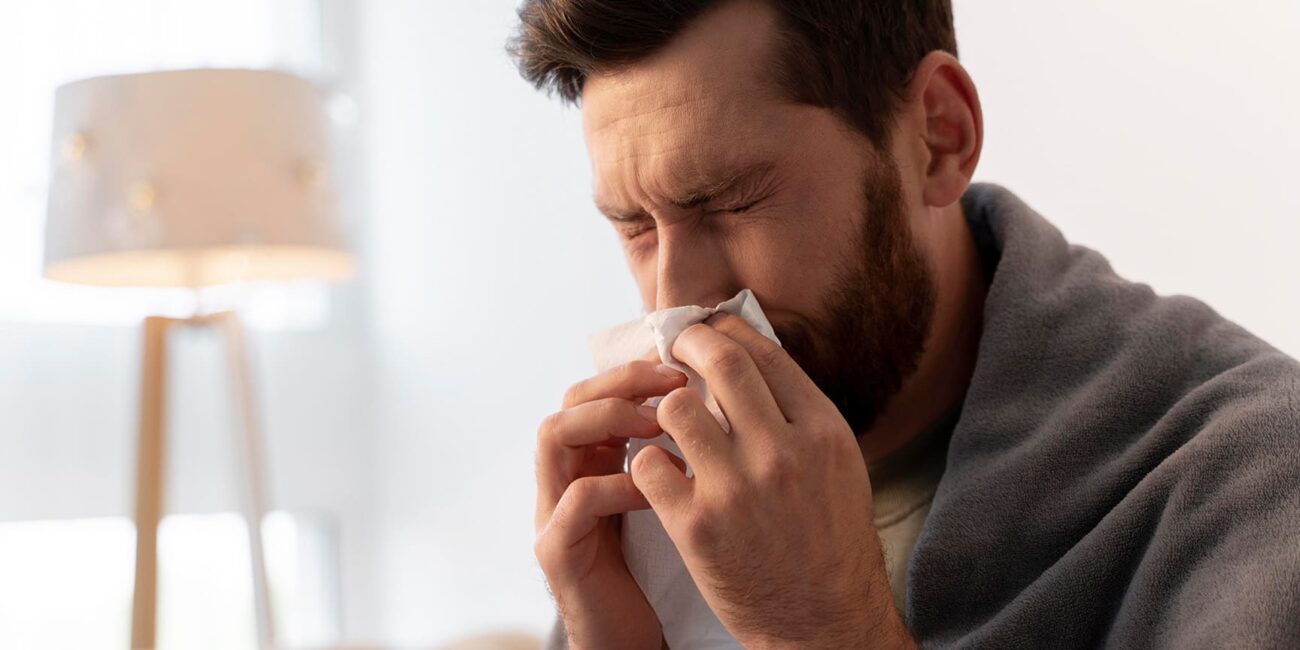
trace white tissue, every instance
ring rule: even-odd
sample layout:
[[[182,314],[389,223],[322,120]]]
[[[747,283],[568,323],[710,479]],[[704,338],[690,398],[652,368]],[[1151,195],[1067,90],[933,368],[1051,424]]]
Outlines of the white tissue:
[[[709,608],[690,576],[679,554],[653,510],[626,513],[623,528],[623,552],[630,571],[658,615],[666,641],[675,650],[708,650],[740,647]],[[700,375],[671,356],[672,344],[684,330],[720,311],[738,315],[760,333],[779,344],[777,337],[750,290],[746,289],[713,308],[688,306],[656,311],[641,318],[598,333],[590,339],[592,355],[599,372],[644,357],[653,349],[657,349],[662,363],[686,373],[689,386],[699,393],[712,413],[726,431],[731,429]],[[666,434],[651,440],[633,439],[629,441],[628,462],[647,445],[660,446],[681,458],[682,452]],[[658,403],[657,398],[646,403]]]

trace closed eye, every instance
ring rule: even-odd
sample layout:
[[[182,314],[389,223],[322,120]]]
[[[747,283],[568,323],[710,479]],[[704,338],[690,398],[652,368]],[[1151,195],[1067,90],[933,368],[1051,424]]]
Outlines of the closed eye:
[[[618,228],[622,237],[626,240],[632,240],[644,234],[656,230],[653,221],[641,221],[637,221]]]
[[[763,201],[764,196],[759,198],[729,206],[725,205],[707,210],[707,212],[714,214],[742,214],[747,212],[754,208]]]
[[[721,211],[731,213],[743,213],[748,211],[756,205],[759,201],[752,201],[747,203],[737,206],[724,209]]]

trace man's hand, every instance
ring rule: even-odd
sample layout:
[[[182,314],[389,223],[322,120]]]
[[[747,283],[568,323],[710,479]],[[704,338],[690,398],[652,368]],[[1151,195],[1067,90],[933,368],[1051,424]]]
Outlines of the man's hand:
[[[686,384],[686,375],[644,359],[621,366],[574,385],[565,395],[563,409],[547,418],[539,428],[537,454],[537,494],[535,552],[555,598],[573,648],[661,649],[662,635],[658,618],[628,570],[622,554],[620,513],[649,507],[624,468],[629,437],[652,438],[661,434],[653,409],[639,405],[647,398],[663,395]]]
[[[833,404],[784,350],[734,315],[719,314],[684,331],[673,345],[673,356],[703,376],[732,428],[724,432],[695,391],[675,389],[658,405],[658,423],[673,436],[695,473],[688,479],[661,447],[647,447],[632,460],[632,477],[660,518],[710,607],[736,639],[748,648],[833,648],[908,647],[913,644],[892,600],[879,539],[872,525],[871,491],[865,464],[854,435]]]

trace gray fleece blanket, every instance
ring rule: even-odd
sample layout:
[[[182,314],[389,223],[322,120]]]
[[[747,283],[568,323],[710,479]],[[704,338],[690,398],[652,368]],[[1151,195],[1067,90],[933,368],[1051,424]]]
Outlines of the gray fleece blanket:
[[[1128,648],[1259,647],[1300,648],[1300,365],[1193,298],[1156,296],[1149,287],[1120,279],[1097,252],[1068,244],[1058,230],[1006,190],[978,184],[962,200],[990,278],[977,366],[948,449],[947,466],[910,564],[907,620],[925,647],[1035,648],[1106,647]],[[1297,278],[1279,279],[1275,285],[1243,288],[1258,292],[1300,290]]]
[[[926,648],[1300,648],[1300,365],[1191,297],[1157,297],[1149,287],[1119,278],[1099,253],[1067,243],[1059,231],[1009,192],[993,185],[974,185],[962,199],[990,284],[976,369],[948,448],[947,465],[910,563],[906,618],[917,640]],[[1286,278],[1255,291],[1300,291],[1300,279]],[[563,628],[557,624],[551,647],[563,647]]]

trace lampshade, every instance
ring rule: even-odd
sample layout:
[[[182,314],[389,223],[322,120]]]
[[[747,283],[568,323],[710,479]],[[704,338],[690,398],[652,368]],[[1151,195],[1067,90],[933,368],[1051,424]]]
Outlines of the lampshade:
[[[50,279],[83,284],[117,286],[198,287],[239,281],[313,279],[336,280],[350,276],[354,263],[342,244],[329,171],[328,128],[322,92],[309,81],[277,71],[204,69],[97,77],[67,84],[56,90],[51,174],[45,244],[44,275]]]

